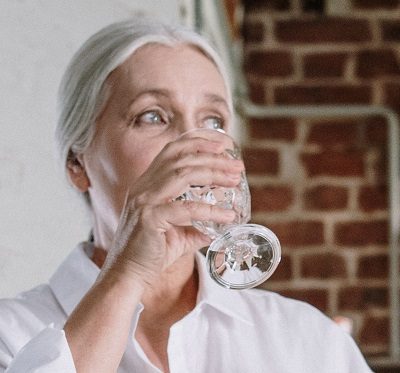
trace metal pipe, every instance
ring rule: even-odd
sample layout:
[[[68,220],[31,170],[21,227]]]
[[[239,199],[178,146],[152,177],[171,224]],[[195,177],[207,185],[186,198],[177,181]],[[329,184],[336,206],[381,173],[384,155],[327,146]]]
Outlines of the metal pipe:
[[[399,253],[398,242],[400,230],[400,198],[399,179],[400,173],[399,136],[399,121],[395,112],[387,108],[378,106],[356,105],[337,106],[325,105],[295,106],[265,106],[257,105],[245,100],[241,100],[239,109],[246,116],[255,118],[276,117],[314,118],[335,117],[352,117],[369,116],[373,115],[385,117],[388,124],[388,146],[389,156],[388,175],[390,222],[389,231],[389,247],[390,265],[389,269],[390,297],[390,355],[389,359],[377,359],[376,363],[395,364],[400,364],[400,330],[399,269]]]
[[[204,26],[203,21],[202,5],[202,1],[200,0],[194,0],[194,5],[195,25],[195,30],[199,32],[201,32]]]

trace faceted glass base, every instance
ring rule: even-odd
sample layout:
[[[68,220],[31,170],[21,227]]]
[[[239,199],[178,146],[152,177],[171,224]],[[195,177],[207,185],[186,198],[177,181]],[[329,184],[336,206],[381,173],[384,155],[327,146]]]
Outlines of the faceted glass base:
[[[270,230],[263,226],[255,224],[244,224],[231,227],[228,231],[214,240],[211,244],[207,252],[207,262],[208,270],[212,278],[218,283],[226,288],[235,289],[244,289],[253,287],[258,285],[270,277],[277,267],[281,259],[281,249],[279,241],[275,234]]]

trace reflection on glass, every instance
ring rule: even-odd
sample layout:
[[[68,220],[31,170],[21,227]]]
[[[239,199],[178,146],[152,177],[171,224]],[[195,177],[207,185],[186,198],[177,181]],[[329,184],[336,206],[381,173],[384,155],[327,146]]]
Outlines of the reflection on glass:
[[[250,208],[250,192],[244,171],[239,184],[233,188],[216,187],[211,185],[193,186],[178,199],[207,203],[235,211],[236,215],[234,222],[227,224],[220,224],[210,221],[206,222],[194,221],[193,226],[203,233],[211,237],[213,241],[208,249],[206,258],[209,275],[219,284],[229,289],[242,289],[254,287],[261,283],[271,276],[279,264],[281,256],[281,250],[279,240],[273,232],[264,226],[253,224],[248,224],[251,215]],[[223,140],[226,147],[225,155],[230,158],[241,159],[240,150],[231,137],[219,130],[203,129],[191,130],[181,136],[201,137],[211,139],[215,136]]]

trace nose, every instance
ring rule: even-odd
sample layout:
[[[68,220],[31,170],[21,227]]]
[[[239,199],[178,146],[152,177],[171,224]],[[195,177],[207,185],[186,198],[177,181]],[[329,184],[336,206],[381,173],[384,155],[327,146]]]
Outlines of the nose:
[[[178,137],[183,135],[184,134],[192,131],[199,128],[200,126],[198,122],[197,124],[195,117],[189,113],[187,113],[178,117],[178,115],[175,119],[175,126],[174,124],[176,134]]]

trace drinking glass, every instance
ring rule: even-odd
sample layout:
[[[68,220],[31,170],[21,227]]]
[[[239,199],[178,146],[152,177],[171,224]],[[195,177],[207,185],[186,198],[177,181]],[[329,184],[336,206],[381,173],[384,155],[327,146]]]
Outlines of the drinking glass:
[[[242,172],[240,183],[236,187],[230,188],[208,185],[191,186],[189,190],[177,199],[206,203],[235,211],[235,218],[233,222],[228,224],[222,224],[211,221],[204,222],[200,221],[191,222],[195,228],[212,238],[213,240],[207,251],[206,257],[207,269],[212,279],[225,288],[234,289],[244,289],[256,286],[263,282],[271,276],[279,264],[281,257],[281,247],[278,239],[272,231],[261,225],[249,223],[251,215],[251,207],[250,194],[245,172]],[[202,128],[186,132],[181,136],[200,137],[212,140],[216,136],[223,141],[225,148],[224,155],[228,158],[241,159],[241,152],[234,140],[223,131],[214,129]]]

